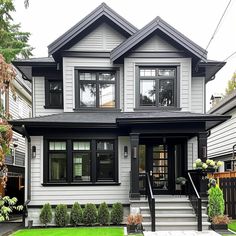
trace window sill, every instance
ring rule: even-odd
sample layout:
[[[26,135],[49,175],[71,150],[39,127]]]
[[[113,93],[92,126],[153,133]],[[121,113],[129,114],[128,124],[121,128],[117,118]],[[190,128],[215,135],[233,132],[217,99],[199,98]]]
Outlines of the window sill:
[[[55,106],[57,107],[53,106],[44,106],[45,109],[63,109],[63,105],[62,107],[59,107]]]
[[[74,108],[76,109],[72,109],[76,112],[109,112],[107,111],[114,112],[121,112],[121,109],[115,108]]]
[[[171,111],[169,110],[174,111],[181,111],[182,109],[183,108],[175,107],[137,107],[139,108],[134,108],[134,111]]]
[[[94,182],[96,183],[88,182],[80,183],[76,182],[70,183],[60,182],[62,183],[42,183],[42,186],[49,186],[47,187],[53,186],[51,187],[56,186],[117,186],[121,185],[121,183],[113,182]]]

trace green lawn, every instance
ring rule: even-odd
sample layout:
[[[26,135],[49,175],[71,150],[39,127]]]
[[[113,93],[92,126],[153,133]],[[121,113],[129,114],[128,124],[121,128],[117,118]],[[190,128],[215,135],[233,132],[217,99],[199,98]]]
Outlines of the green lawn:
[[[11,235],[13,236],[123,236],[124,234],[124,229],[120,227],[92,227],[90,228],[59,228],[39,229],[28,229],[20,230]]]
[[[230,223],[229,225],[228,223],[228,228],[233,231],[236,232],[236,220],[232,220]]]

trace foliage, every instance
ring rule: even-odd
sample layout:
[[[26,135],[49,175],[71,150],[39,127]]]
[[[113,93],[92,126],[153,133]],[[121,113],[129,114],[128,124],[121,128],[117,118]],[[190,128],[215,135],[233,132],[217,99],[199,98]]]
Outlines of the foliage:
[[[50,223],[52,220],[52,211],[51,207],[49,203],[48,203],[44,205],[41,211],[40,216],[40,222],[44,224],[45,226],[46,227],[48,223]]]
[[[83,212],[83,223],[87,225],[91,225],[96,223],[97,221],[97,210],[95,205],[91,203],[87,203],[89,204],[86,204]]]
[[[128,214],[127,221],[127,225],[138,225],[142,224],[143,218],[141,214],[130,214],[129,216]]]
[[[214,216],[212,219],[212,223],[215,224],[229,224],[230,222],[229,218],[227,217],[229,216],[223,215],[216,215],[218,216]]]
[[[9,220],[9,215],[14,209],[20,211],[23,209],[23,206],[19,205],[20,206],[16,206],[17,200],[18,199],[14,197],[12,198],[8,197],[10,196],[6,196],[0,199],[0,222],[4,221],[5,220]]]
[[[26,229],[20,230],[12,234],[12,236],[48,236],[52,235],[57,236],[55,235],[72,236],[123,236],[124,234],[124,229],[121,227],[83,227],[79,228],[57,228],[37,229]]]
[[[177,177],[176,180],[176,184],[185,185],[187,181],[188,180],[184,177]]]
[[[121,203],[116,203],[114,204],[113,204],[111,212],[111,222],[114,224],[121,224],[123,220],[123,207]]]
[[[24,58],[27,58],[32,55],[31,50],[32,52],[33,48],[29,46],[28,41],[30,36],[30,32],[21,32],[20,29],[20,24],[15,24],[13,23],[13,19],[11,15],[11,13],[15,11],[15,6],[14,8],[13,0],[0,0],[0,54],[2,54],[5,58],[8,63],[12,60],[16,58],[16,56],[20,56]]]
[[[110,215],[108,207],[106,203],[105,202],[101,204],[100,205],[98,209],[98,223],[102,224],[100,225],[105,225],[109,223],[110,217]]]
[[[236,89],[236,73],[235,71],[232,77],[228,82],[227,87],[225,91],[225,95],[228,95],[229,94]]]
[[[208,197],[208,215],[210,218],[211,219],[216,216],[223,215],[224,213],[225,207],[224,203],[225,204],[223,196],[223,193],[221,189],[220,189],[218,185],[214,186],[212,186],[208,191],[209,196]]]
[[[213,160],[208,159],[207,158],[206,163],[202,162],[202,160],[201,159],[197,159],[193,164],[193,168],[196,169],[203,169],[201,170],[212,169],[217,170],[219,167],[223,165],[223,162],[220,161],[216,162]]]
[[[59,204],[59,206],[58,204],[55,210],[55,222],[57,226],[63,227],[67,225],[69,221],[69,214],[67,212],[67,206],[63,204]]]
[[[78,202],[75,202],[73,206],[72,207],[72,208],[70,216],[70,223],[74,226],[76,226],[80,224],[81,222],[82,224],[83,218],[83,214],[82,209]]]

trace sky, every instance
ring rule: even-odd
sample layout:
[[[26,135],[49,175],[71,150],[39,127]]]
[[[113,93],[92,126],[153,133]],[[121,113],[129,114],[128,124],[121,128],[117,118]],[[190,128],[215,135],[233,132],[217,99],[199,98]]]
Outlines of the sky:
[[[34,57],[43,57],[48,56],[47,46],[93,10],[99,5],[104,2],[131,23],[140,29],[157,16],[159,16],[168,23],[200,46],[205,48],[210,40],[221,17],[229,1],[230,0],[134,0],[62,0],[30,0],[29,8],[24,9],[24,0],[14,0],[16,11],[13,15],[15,23],[21,23],[22,30],[31,33],[29,44],[35,48],[33,52]],[[230,5],[217,32],[208,49],[208,59],[214,60],[223,61],[231,54],[236,51],[236,0],[232,0]],[[212,94],[223,94],[227,85],[227,81],[231,78],[236,68],[236,54],[228,60],[226,65],[217,74],[215,79],[207,84],[206,89],[207,94],[206,101],[207,110],[210,108],[210,98]]]

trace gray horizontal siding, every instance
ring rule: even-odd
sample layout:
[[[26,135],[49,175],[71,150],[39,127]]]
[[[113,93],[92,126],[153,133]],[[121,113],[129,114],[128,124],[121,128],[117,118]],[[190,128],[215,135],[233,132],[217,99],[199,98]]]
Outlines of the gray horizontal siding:
[[[34,77],[33,80],[33,117],[42,116],[63,112],[63,109],[46,109],[44,108],[45,104],[45,81],[44,77]]]
[[[191,111],[191,59],[187,58],[175,58],[171,59],[167,58],[151,58],[147,59],[135,58],[125,58],[124,63],[124,79],[125,77],[124,84],[124,111],[131,112],[135,107],[135,86],[138,86],[134,83],[136,82],[135,77],[135,65],[172,65],[180,65],[180,106],[182,109],[182,111]]]
[[[161,51],[168,52],[168,51],[175,52],[179,50],[177,49],[170,44],[159,36],[158,35],[154,35],[153,37],[149,39],[140,46],[135,49],[135,51],[144,51],[148,52],[153,51]]]
[[[103,23],[87,35],[77,43],[68,50],[70,51],[110,51],[116,47],[126,39],[124,36],[107,24]]]
[[[232,148],[235,143],[236,145],[236,108],[226,115],[230,115],[233,117],[216,127],[211,130],[211,134],[208,138],[208,156],[211,158],[226,155],[232,153]]]
[[[122,183],[118,186],[64,186],[50,187],[42,186],[43,176],[44,171],[43,168],[43,137],[39,136],[32,136],[31,145],[36,145],[36,158],[32,159],[31,174],[31,179],[32,193],[30,205],[40,205],[44,204],[48,202],[54,205],[62,203],[67,204],[73,204],[76,200],[81,204],[85,204],[89,202],[93,203],[98,204],[104,201],[110,204],[117,202],[120,202],[124,204],[129,204],[129,189],[130,183],[129,179],[130,163],[130,155],[128,158],[124,158],[123,151],[124,144],[129,146],[129,137],[119,137],[118,143],[119,143],[118,151],[119,161],[119,182]]]
[[[191,104],[192,108],[191,111],[193,112],[200,113],[204,113],[204,105],[205,107],[204,101],[205,93],[204,95],[205,87],[205,81],[204,77],[193,77],[192,80],[191,93],[192,95],[191,100]]]

